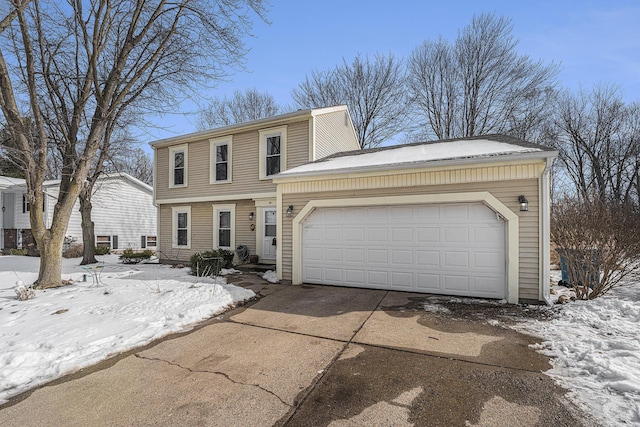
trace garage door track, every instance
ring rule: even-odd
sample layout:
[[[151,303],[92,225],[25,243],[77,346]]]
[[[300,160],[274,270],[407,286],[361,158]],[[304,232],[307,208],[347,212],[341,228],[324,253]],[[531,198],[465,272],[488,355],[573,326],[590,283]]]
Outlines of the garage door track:
[[[257,302],[226,313],[191,332],[172,337],[105,362],[93,368],[55,382],[18,398],[0,409],[0,426],[136,425],[289,426],[586,426],[555,383],[542,372],[550,367],[547,359],[528,348],[535,340],[477,317],[493,319],[510,311],[517,315],[518,307],[474,304],[464,313],[452,298],[435,305],[432,298],[424,295],[337,287],[271,285],[246,275],[235,278],[241,286],[250,287],[263,296]]]

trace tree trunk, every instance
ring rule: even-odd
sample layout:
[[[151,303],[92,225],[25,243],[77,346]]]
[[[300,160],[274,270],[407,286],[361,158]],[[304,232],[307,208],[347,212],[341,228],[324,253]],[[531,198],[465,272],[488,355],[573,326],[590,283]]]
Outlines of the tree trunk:
[[[92,204],[90,199],[81,194],[79,198],[80,205],[83,248],[83,258],[80,264],[82,265],[93,264],[98,262],[95,257],[95,238],[94,223],[91,218],[92,208]]]
[[[34,288],[39,289],[55,288],[67,284],[62,281],[62,256],[63,238],[49,236],[37,243],[40,253],[40,260],[39,275],[37,280],[34,284]]]

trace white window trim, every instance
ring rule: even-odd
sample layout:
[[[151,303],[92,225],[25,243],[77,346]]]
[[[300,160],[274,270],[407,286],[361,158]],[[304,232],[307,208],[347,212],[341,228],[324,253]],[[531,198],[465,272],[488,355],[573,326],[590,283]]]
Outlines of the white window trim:
[[[236,220],[235,222],[236,212],[236,204],[212,204],[213,214],[214,231],[213,238],[214,246],[217,248],[235,250],[236,245],[235,240],[235,228]],[[219,246],[219,219],[218,214],[222,211],[226,211],[230,212],[231,216],[231,221],[230,225],[231,229],[230,238],[230,246]]]
[[[279,135],[281,139],[280,141],[281,145],[280,150],[280,172],[285,171],[287,163],[287,126],[282,126],[265,129],[259,131],[259,180],[268,180],[272,179],[273,175],[266,175],[266,141],[267,137],[275,136]]]
[[[214,139],[210,139],[210,184],[232,183],[232,145],[233,139],[231,135],[227,137],[216,138]],[[227,180],[216,180],[216,147],[221,145],[227,145]]]
[[[172,248],[179,249],[191,249],[191,225],[192,223],[191,206],[179,206],[175,207],[172,207],[172,240],[171,244]],[[187,213],[187,245],[178,245],[177,232],[177,215],[180,213]]]
[[[182,188],[188,186],[188,144],[181,144],[183,145],[173,146],[169,148],[169,188]],[[184,183],[176,185],[174,182],[175,152],[184,152]]]

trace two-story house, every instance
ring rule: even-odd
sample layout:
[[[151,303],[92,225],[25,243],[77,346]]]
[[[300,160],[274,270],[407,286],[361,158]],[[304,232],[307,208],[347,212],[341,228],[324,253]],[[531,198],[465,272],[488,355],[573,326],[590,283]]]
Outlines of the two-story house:
[[[556,150],[498,134],[360,150],[345,106],[303,111],[155,142],[155,201],[159,207],[159,242],[162,261],[186,260],[194,252],[245,245],[264,262],[274,263],[279,279],[292,284],[320,284],[501,299],[511,302],[546,300],[549,295],[550,166],[557,154]]]
[[[160,260],[165,262],[186,261],[193,253],[219,248],[234,250],[240,245],[247,246],[251,254],[257,254],[261,262],[275,264],[278,242],[277,188],[272,178],[279,173],[338,152],[360,149],[346,105],[327,108],[302,110],[274,117],[156,141],[150,144],[154,150],[155,168],[154,193],[158,211]]]

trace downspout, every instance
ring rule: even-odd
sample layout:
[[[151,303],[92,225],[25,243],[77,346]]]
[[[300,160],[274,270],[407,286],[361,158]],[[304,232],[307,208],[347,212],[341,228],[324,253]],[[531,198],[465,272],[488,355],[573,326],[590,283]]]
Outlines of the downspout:
[[[541,177],[541,201],[540,205],[541,231],[541,237],[542,241],[541,250],[541,262],[542,298],[548,306],[553,304],[550,298],[550,173],[554,158],[546,157],[546,164]]]

